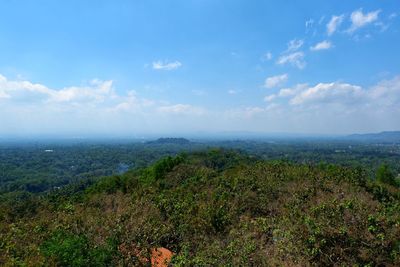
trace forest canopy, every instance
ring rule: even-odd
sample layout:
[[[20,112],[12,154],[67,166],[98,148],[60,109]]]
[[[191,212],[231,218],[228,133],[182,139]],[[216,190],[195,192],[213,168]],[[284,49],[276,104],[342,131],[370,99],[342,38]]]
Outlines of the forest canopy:
[[[204,266],[239,265],[250,266],[291,264],[296,265],[333,265],[338,262],[347,265],[400,265],[400,192],[397,184],[387,183],[387,178],[371,179],[366,171],[359,167],[343,166],[328,163],[312,164],[291,162],[286,160],[266,160],[243,153],[224,149],[211,149],[165,157],[146,167],[135,168],[123,174],[118,174],[99,179],[91,184],[79,187],[68,187],[36,196],[29,195],[19,199],[16,205],[3,203],[1,207],[0,248],[0,264],[10,264],[76,266],[103,266],[114,265],[137,266],[151,261],[151,252],[156,248],[165,248],[173,254],[170,264],[178,266]],[[378,177],[388,176],[387,165],[379,168]]]

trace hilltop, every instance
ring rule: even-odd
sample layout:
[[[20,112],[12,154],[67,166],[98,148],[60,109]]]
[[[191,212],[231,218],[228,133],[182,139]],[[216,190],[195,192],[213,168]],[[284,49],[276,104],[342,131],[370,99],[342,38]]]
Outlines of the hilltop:
[[[375,142],[392,143],[400,143],[400,131],[385,131],[383,132],[378,133],[358,134],[353,134],[346,137],[347,139],[359,141]]]
[[[106,266],[113,265],[136,266],[150,261],[150,256],[157,247],[171,252],[173,266],[215,266],[316,265],[331,266],[338,263],[345,265],[399,265],[400,215],[400,192],[398,187],[369,180],[361,169],[325,164],[314,165],[290,163],[286,161],[267,161],[226,150],[214,149],[209,151],[184,154],[173,157],[168,156],[145,168],[133,169],[124,174],[104,178],[86,188],[75,190],[68,188],[50,193],[46,196],[26,198],[9,204],[2,203],[0,211],[0,264],[79,266]]]

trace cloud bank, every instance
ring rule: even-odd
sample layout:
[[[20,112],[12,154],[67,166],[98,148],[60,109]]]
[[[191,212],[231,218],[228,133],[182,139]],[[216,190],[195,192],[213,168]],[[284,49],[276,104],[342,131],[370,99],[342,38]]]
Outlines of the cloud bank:
[[[280,89],[264,98],[259,105],[249,106],[198,106],[187,103],[172,103],[159,99],[149,99],[142,97],[136,91],[129,91],[121,95],[114,87],[113,81],[92,80],[87,84],[56,89],[44,85],[23,80],[10,80],[0,74],[0,135],[41,133],[102,134],[106,133],[124,135],[143,133],[195,132],[200,131],[212,132],[223,131],[296,132],[321,133],[341,133],[362,132],[397,129],[399,125],[400,109],[400,76],[381,81],[372,86],[368,87],[342,82],[322,82],[312,85],[303,83]],[[271,77],[271,83],[279,84],[288,78],[284,75]],[[207,95],[203,97],[214,97]]]

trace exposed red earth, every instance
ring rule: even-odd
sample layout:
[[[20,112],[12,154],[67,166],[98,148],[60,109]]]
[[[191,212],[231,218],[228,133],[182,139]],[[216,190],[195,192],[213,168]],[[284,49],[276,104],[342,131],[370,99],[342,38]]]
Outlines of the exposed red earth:
[[[147,252],[145,250],[141,250],[137,247],[133,245],[133,246],[120,245],[119,250],[125,255],[130,256],[135,256],[141,264],[146,264],[150,261],[152,267],[167,267],[169,264],[172,258],[173,254],[173,252],[166,248],[162,247],[157,248],[153,248],[151,249],[149,254],[145,253]],[[147,254],[149,257],[145,256]]]
[[[165,248],[161,247],[160,248],[156,248],[151,250],[151,265],[154,267],[167,267],[173,255],[173,252]]]

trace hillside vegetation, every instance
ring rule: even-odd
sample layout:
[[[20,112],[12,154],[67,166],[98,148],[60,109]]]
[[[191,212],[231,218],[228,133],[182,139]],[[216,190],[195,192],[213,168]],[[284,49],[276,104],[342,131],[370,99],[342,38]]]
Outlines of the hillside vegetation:
[[[400,192],[397,185],[382,178],[378,181],[372,181],[362,169],[328,164],[311,165],[272,160],[267,161],[229,151],[213,149],[205,152],[198,152],[163,158],[147,168],[136,168],[124,174],[106,177],[87,187],[72,186],[43,195],[22,197],[13,203],[0,202],[0,265],[11,266],[19,265],[36,266],[140,266],[153,248],[163,247],[175,253],[170,264],[176,266],[256,266],[283,265],[306,266],[314,265],[325,266],[343,265],[370,266],[380,265],[400,266]]]

